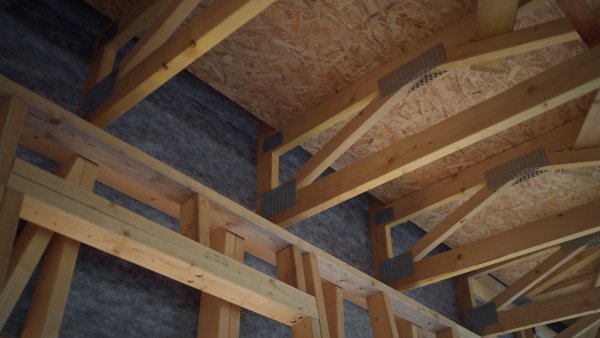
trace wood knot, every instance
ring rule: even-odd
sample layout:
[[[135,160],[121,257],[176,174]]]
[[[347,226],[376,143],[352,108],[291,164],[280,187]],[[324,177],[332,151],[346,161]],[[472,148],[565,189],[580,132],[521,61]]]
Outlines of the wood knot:
[[[48,121],[49,124],[56,126],[60,125],[63,122],[59,119],[55,118],[50,118]]]

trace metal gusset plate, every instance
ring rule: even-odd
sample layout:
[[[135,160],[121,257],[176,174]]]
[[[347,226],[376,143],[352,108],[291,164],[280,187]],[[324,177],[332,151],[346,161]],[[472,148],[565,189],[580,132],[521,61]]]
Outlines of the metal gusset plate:
[[[521,177],[535,171],[540,168],[548,165],[548,160],[545,151],[542,147],[514,159],[499,166],[484,173],[488,189],[494,189],[507,183],[516,178]]]
[[[588,249],[600,245],[600,233],[596,233],[585,236],[580,237],[566,242],[561,243],[560,245],[562,252],[569,252],[577,249],[584,246]]]
[[[414,268],[413,255],[411,250],[398,256],[380,262],[381,279],[383,283],[388,284],[401,279],[409,277],[415,274]]]
[[[293,179],[272,190],[265,193],[261,196],[261,214],[264,218],[268,218],[295,205],[296,203],[296,180]]]
[[[413,86],[409,92],[409,93],[413,91],[418,89],[424,85],[444,74],[448,72],[446,71],[441,71],[443,72],[438,72],[425,75],[415,86]]]
[[[465,316],[468,329],[476,333],[480,328],[496,324],[498,324],[498,318],[497,311],[495,303],[487,303],[487,304],[473,308],[465,310]]]
[[[89,90],[87,91],[81,111],[81,116],[84,117],[95,109],[103,103],[112,96],[117,77],[118,71],[118,67],[116,69],[99,82]]]
[[[516,185],[524,182],[538,176],[548,172],[548,170],[536,170],[525,175],[518,179],[513,185]]]
[[[447,59],[445,49],[442,42],[434,47],[381,78],[378,82],[380,98],[384,98],[390,95],[409,83],[425,75],[439,66],[445,63]]]

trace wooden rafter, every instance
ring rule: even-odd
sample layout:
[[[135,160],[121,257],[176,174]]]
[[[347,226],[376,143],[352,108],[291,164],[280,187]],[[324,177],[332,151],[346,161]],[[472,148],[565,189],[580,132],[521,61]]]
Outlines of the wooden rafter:
[[[600,147],[594,147],[592,148],[579,149],[553,153],[548,155],[548,159],[549,165],[543,168],[544,170],[563,169],[591,166],[596,166],[600,165]]]
[[[559,250],[544,260],[539,264],[516,281],[490,301],[496,304],[497,310],[503,310],[516,299],[527,292],[527,291],[571,259],[584,249],[584,247],[566,253]]]
[[[590,9],[584,0],[556,0],[556,3],[573,25],[586,45],[591,48],[600,44],[600,25],[598,19]]]
[[[486,266],[549,247],[553,246],[559,243],[600,231],[600,200],[550,216],[486,238],[414,263],[415,274],[411,276],[389,284],[400,291],[405,291],[429,284]]]
[[[358,161],[297,191],[295,205],[273,216],[269,219],[282,227],[286,227],[399,176],[440,158],[563,103],[600,87],[600,47],[577,56],[553,68],[531,78],[494,97],[443,121],[422,132],[409,137]]]
[[[573,147],[574,149],[578,149],[592,147],[596,147],[600,146],[600,128],[597,126],[600,125],[600,91],[595,97],[594,101],[591,106],[586,116],[585,121],[577,138]]]
[[[182,29],[175,34],[152,53],[140,62],[128,72],[119,77],[114,86],[114,94],[86,117],[87,120],[100,127],[105,127],[182,70],[270,5],[275,0],[247,0],[232,2],[221,0],[214,3],[194,18]]]
[[[549,299],[568,294],[582,290],[589,289],[600,286],[600,285],[595,285],[594,281],[598,274],[589,274],[584,276],[583,276],[553,285],[542,292],[535,296],[531,297],[532,300],[537,301]]]
[[[343,289],[338,286],[330,282],[325,281],[322,285],[325,305],[329,330],[329,336],[332,338],[345,338],[344,318]]]
[[[558,246],[554,246],[537,251],[527,255],[520,256],[510,260],[502,262],[476,270],[468,274],[468,278],[477,278],[484,275],[490,274],[494,272],[505,268],[531,259],[548,253],[552,253],[561,248]]]
[[[556,336],[555,338],[574,338],[578,337],[583,333],[598,324],[600,324],[600,313],[596,314],[590,315],[580,318],[566,329]]]
[[[495,336],[545,324],[579,317],[600,312],[600,288],[595,288],[590,290],[586,290],[544,301],[529,303],[510,310],[503,311],[498,313],[499,323],[479,329],[478,334],[486,337]]]
[[[498,188],[489,190],[486,186],[482,187],[479,191],[443,220],[408,249],[406,251],[412,251],[414,261],[418,261],[425,257],[430,252],[441,243],[450,236],[463,225],[493,202],[496,198],[500,196],[516,182],[513,180]]]

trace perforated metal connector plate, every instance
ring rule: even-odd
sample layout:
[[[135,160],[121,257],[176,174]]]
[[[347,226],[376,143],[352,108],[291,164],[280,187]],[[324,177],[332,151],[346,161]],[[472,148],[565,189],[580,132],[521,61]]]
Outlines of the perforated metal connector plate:
[[[283,142],[283,138],[282,131],[278,131],[264,140],[263,143],[263,153],[265,153],[273,149],[278,146]]]
[[[596,233],[581,237],[565,242],[561,243],[560,245],[562,252],[569,252],[577,249],[584,246],[588,249],[600,245],[600,233]]]
[[[385,223],[393,219],[394,218],[394,214],[393,207],[389,207],[387,208],[382,210],[375,213],[374,217],[375,219],[375,224],[378,225]]]
[[[261,214],[264,218],[268,218],[296,204],[296,180],[293,179],[272,190],[265,193],[261,196]]]
[[[425,75],[447,61],[444,45],[440,43],[402,66],[383,77],[378,82],[379,90],[380,94],[380,98],[384,98],[390,95],[409,83]]]
[[[539,148],[512,160],[501,165],[484,173],[488,189],[494,189],[507,183],[516,178],[521,177],[535,171],[540,168],[548,165],[548,160],[545,152],[543,148]]]
[[[380,262],[380,268],[381,278],[382,282],[388,284],[401,279],[409,277],[415,274],[414,270],[414,266],[412,250],[397,256]]]
[[[446,71],[442,71],[444,72],[438,72],[425,75],[415,86],[413,86],[409,92],[409,93],[413,91],[418,89],[428,83],[434,80],[440,76],[448,72]]]
[[[103,103],[112,96],[118,72],[118,68],[117,68],[94,86],[89,90],[87,91],[81,111],[81,116],[84,117],[95,109]]]
[[[487,303],[487,304],[477,307],[465,310],[465,316],[468,329],[476,333],[480,328],[496,324],[499,322],[495,303]]]

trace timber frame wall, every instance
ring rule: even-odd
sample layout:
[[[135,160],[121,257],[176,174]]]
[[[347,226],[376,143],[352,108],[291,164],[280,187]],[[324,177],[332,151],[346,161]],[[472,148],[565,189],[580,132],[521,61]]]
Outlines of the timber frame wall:
[[[600,287],[598,281],[565,295],[550,289],[572,270],[600,256],[600,249],[579,249],[565,253],[557,250],[557,244],[600,231],[600,202],[594,202],[423,260],[427,253],[514,182],[492,190],[483,188],[483,172],[542,146],[549,157],[549,168],[600,165],[600,142],[597,138],[598,104],[586,116],[555,129],[387,206],[371,200],[371,227],[376,273],[381,261],[392,258],[389,228],[451,200],[467,190],[478,193],[413,246],[415,275],[386,285],[286,231],[285,227],[454,151],[600,87],[600,31],[593,13],[578,0],[565,7],[568,18],[517,31],[502,26],[488,32],[476,24],[500,9],[483,7],[449,27],[275,131],[261,125],[259,140],[257,192],[258,210],[262,194],[278,187],[278,156],[359,109],[365,108],[293,177],[297,179],[296,205],[265,219],[100,129],[111,122],[271,4],[274,0],[219,0],[175,33],[176,29],[200,1],[185,0],[141,0],[115,26],[107,21],[99,33],[79,109],[89,90],[112,73],[116,74],[113,94],[82,119],[5,78],[0,76],[0,242],[0,325],[4,324],[40,257],[46,253],[25,328],[25,336],[57,336],[61,316],[79,244],[84,243],[205,292],[198,324],[216,336],[236,336],[239,331],[239,306],[291,326],[294,337],[343,337],[343,298],[368,310],[375,337],[419,336],[422,329],[442,337],[475,337],[479,336],[400,293],[461,274],[456,283],[462,310],[474,307],[473,280],[503,266],[549,250],[555,252],[534,271],[491,299],[499,310],[512,307],[512,301],[522,295],[543,296],[532,303],[499,312],[499,324],[480,328],[478,334],[489,336],[521,330],[546,323],[585,316],[573,330],[595,325],[600,307]],[[573,40],[581,37],[591,49],[423,132],[395,144],[318,181],[312,181],[408,91],[409,86],[382,100],[374,81],[439,43],[444,43],[449,60],[436,71],[471,65],[491,69],[499,67],[507,56]],[[95,180],[180,220],[180,235],[91,193]],[[13,157],[18,143],[62,164],[56,177]],[[279,281],[240,263],[244,251],[277,266]],[[544,1],[497,0],[511,21]],[[156,22],[116,68],[115,52],[157,16]],[[376,226],[373,214],[385,208],[394,208],[394,219]],[[281,132],[283,143],[263,153],[264,139]],[[15,243],[14,238],[19,218],[29,222]]]

